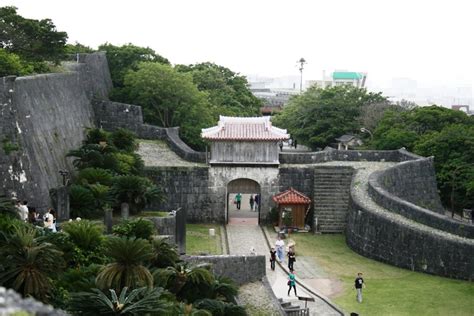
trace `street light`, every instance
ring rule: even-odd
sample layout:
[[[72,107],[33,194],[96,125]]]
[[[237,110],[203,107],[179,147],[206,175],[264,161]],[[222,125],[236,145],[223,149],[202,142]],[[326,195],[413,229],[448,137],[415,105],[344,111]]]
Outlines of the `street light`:
[[[305,59],[303,58],[299,58],[301,59],[297,62],[300,64],[299,72],[300,70],[300,92],[302,92],[302,86],[303,74],[304,64],[306,64],[307,63]]]
[[[373,135],[371,131],[363,127],[359,129],[361,130],[360,131],[363,133],[368,133],[370,136],[371,141],[373,139]]]

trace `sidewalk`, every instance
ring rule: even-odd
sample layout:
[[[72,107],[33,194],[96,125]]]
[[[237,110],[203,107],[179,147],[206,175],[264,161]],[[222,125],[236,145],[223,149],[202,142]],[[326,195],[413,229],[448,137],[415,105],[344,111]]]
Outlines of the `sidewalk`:
[[[258,255],[265,255],[267,264],[266,267],[266,274],[273,291],[277,298],[281,298],[286,302],[291,302],[304,308],[305,302],[299,301],[292,291],[288,297],[287,274],[277,263],[275,271],[271,271],[269,263],[269,249],[262,229],[256,225],[241,224],[232,224],[226,226],[230,254],[244,254],[249,255],[251,247],[254,247]],[[310,309],[310,315],[341,315],[335,309],[323,300],[312,294],[301,286],[297,286],[297,292],[298,296],[313,297],[316,302],[307,302]],[[297,281],[300,273],[308,275],[312,272],[296,271]],[[306,285],[310,290],[312,289]]]

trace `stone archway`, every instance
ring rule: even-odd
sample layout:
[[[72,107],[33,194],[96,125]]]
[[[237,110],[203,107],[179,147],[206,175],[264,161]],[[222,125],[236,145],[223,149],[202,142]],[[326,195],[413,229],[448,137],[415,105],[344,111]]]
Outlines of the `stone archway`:
[[[255,197],[258,193],[261,201],[261,188],[259,183],[254,180],[246,178],[239,178],[231,181],[227,184],[226,197],[226,222],[228,223],[231,218],[239,219],[236,221],[251,223],[260,224],[260,208],[261,204],[260,202],[257,208],[255,203],[252,211],[250,204],[250,196]],[[241,202],[240,209],[238,209],[236,204],[233,203],[236,195],[240,193],[241,195]]]

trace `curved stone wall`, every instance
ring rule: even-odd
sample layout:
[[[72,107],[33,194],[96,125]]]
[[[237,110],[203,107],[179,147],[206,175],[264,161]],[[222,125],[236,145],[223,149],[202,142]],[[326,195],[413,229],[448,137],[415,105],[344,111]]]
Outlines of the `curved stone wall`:
[[[474,225],[464,222],[455,221],[444,215],[444,211],[438,195],[432,158],[425,158],[414,161],[404,162],[386,170],[375,172],[369,178],[368,188],[370,196],[380,205],[407,218],[431,227],[467,238],[474,238]]]
[[[426,176],[425,182],[434,180],[425,174],[432,166],[432,159],[421,159],[407,163],[403,163],[389,169],[371,175],[371,180],[358,178],[359,170],[351,186],[351,201],[347,218],[346,239],[347,244],[354,250],[364,256],[407,269],[454,278],[470,280],[474,280],[474,240],[459,234],[449,233],[449,228],[445,229],[450,221],[437,213],[423,209],[394,195],[383,189],[377,181],[385,176],[396,175],[401,176],[405,172],[406,181]],[[365,182],[365,188],[361,190],[360,185]],[[369,192],[374,196],[374,200],[370,199]],[[426,186],[433,185],[426,182]],[[457,222],[459,230],[461,224]],[[394,168],[399,170],[395,172]]]

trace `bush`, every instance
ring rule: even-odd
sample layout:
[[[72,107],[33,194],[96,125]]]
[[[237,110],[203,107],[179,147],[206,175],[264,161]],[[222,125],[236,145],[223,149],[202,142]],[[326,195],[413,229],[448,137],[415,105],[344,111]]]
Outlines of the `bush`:
[[[92,251],[98,248],[102,244],[103,240],[103,229],[102,225],[97,224],[87,220],[83,220],[79,221],[74,221],[63,224],[63,231],[67,233],[74,244],[82,250],[88,251]]]
[[[130,205],[130,212],[135,213],[140,212],[147,204],[154,200],[158,200],[162,197],[161,193],[158,189],[148,178],[137,176],[127,175],[129,176],[119,176],[114,178],[114,183],[112,189],[112,194],[119,204],[126,202]]]
[[[118,149],[127,152],[131,153],[138,149],[138,143],[136,139],[136,135],[132,131],[121,128],[120,128],[116,130],[111,134],[110,138],[114,146]]]
[[[9,53],[5,50],[0,48],[0,77],[12,75],[20,76],[29,74],[33,73],[33,66],[30,65],[21,60],[19,56],[13,53]]]
[[[140,218],[133,220],[127,220],[113,227],[113,233],[119,236],[124,237],[132,238],[132,237],[150,240],[153,234],[154,234],[155,230],[154,224],[150,221],[145,219]]]
[[[272,225],[277,224],[278,224],[279,218],[279,212],[277,208],[276,207],[272,207],[268,215],[268,220]]]
[[[80,171],[77,177],[76,182],[81,185],[92,184],[99,184],[103,185],[110,186],[112,182],[112,175],[110,171],[105,169],[97,168],[85,168]]]
[[[71,185],[69,189],[70,205],[71,211],[71,215],[74,219],[75,217],[88,218],[97,218],[103,215],[102,211],[95,209],[95,200],[94,196],[91,191],[87,188],[83,186],[79,185]]]

